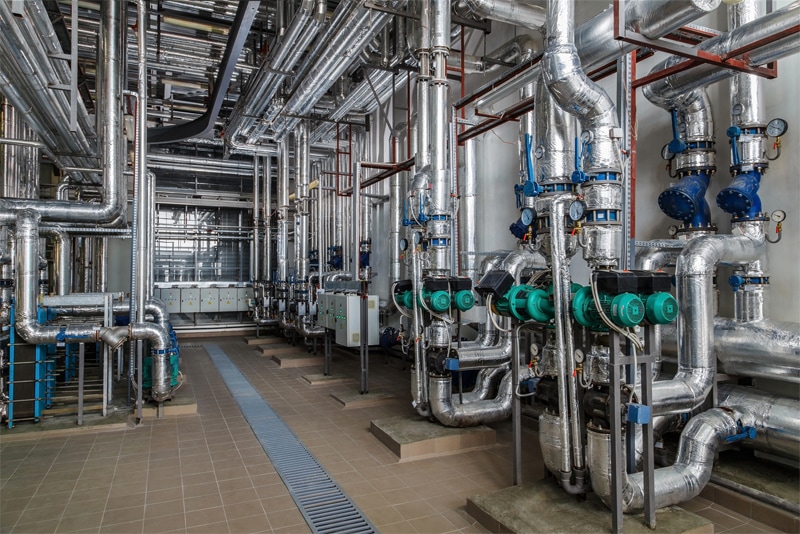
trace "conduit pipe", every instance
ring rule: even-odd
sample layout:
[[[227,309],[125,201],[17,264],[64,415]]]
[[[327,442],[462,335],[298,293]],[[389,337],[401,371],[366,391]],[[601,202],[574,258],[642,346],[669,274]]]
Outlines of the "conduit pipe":
[[[124,221],[126,207],[123,168],[122,118],[120,97],[122,89],[122,41],[125,37],[125,28],[122,23],[122,5],[118,2],[101,2],[102,22],[100,40],[100,48],[104,73],[102,79],[100,110],[103,120],[100,135],[100,142],[104,175],[104,195],[100,204],[49,200],[0,199],[0,224],[11,224],[15,217],[15,211],[33,209],[39,213],[42,220],[86,224],[110,224]],[[0,1],[0,10],[8,5]],[[71,137],[71,133],[64,136]]]
[[[680,306],[677,322],[678,354],[678,372],[672,380],[653,383],[652,406],[653,415],[684,413],[699,407],[711,390],[716,372],[716,359],[714,351],[714,340],[713,277],[718,264],[746,264],[760,259],[765,252],[764,222],[753,222],[737,223],[733,230],[737,235],[712,235],[700,236],[689,241],[679,256],[676,265],[676,295]]]
[[[772,36],[795,26],[800,15],[800,1],[795,1],[786,6],[740,26],[735,29],[703,42],[697,46],[699,50],[722,56],[737,49],[767,40]],[[703,64],[659,80],[645,87],[644,94],[652,103],[676,101],[680,96],[700,87],[706,87],[712,84],[735,75],[736,71],[711,64]],[[800,47],[800,35],[795,33],[759,47],[747,53],[747,60],[750,65],[762,65],[797,52]],[[656,73],[686,60],[679,56],[671,56],[651,69],[651,73]]]
[[[727,408],[715,408],[695,416],[689,421],[681,435],[676,461],[672,466],[655,470],[655,508],[658,509],[690,500],[699,494],[710,479],[716,454],[721,443],[740,432],[737,422],[743,415]],[[590,472],[593,490],[610,509],[614,499],[611,481],[610,433],[588,430],[588,451],[590,462]],[[642,472],[627,474],[623,468],[618,475],[623,477],[622,507],[624,513],[637,513],[644,508],[644,481]]]
[[[511,404],[513,391],[512,374],[508,369],[500,383],[496,397],[490,400],[477,400],[473,402],[462,404],[453,404],[452,393],[452,376],[429,376],[431,413],[438,421],[446,426],[453,427],[465,427],[501,421],[509,417],[511,413]],[[512,365],[517,363],[512,361]]]

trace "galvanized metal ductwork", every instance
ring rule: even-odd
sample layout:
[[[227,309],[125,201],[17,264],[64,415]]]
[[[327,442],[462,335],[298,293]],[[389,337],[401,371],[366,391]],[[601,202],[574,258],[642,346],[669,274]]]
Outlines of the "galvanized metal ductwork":
[[[546,11],[538,6],[532,5],[525,2],[504,0],[462,0],[464,5],[457,9],[463,13],[465,7],[481,17],[517,26],[523,26],[533,29],[540,29],[544,26],[546,19]]]

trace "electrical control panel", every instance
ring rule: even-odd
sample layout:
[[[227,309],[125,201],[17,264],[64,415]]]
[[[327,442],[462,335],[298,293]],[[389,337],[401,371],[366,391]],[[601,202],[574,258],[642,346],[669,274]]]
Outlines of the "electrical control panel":
[[[237,289],[237,307],[236,311],[248,311],[249,308],[248,303],[253,297],[254,293],[252,287],[241,287]]]
[[[238,308],[238,293],[237,288],[229,287],[224,288],[220,288],[219,299],[219,312],[235,312]]]
[[[361,346],[361,297],[356,294],[330,294],[325,296],[326,309],[328,310],[326,322],[326,328],[335,330],[335,340],[337,344],[348,347]],[[368,337],[368,345],[377,345],[379,341],[379,300],[377,295],[369,295],[367,299]],[[321,298],[320,307],[321,313],[323,304]]]
[[[200,305],[201,297],[199,288],[182,288],[180,291],[180,313],[195,313],[200,311]]]
[[[201,290],[201,298],[200,311],[204,313],[214,313],[219,312],[219,288],[205,288]]]
[[[161,288],[161,299],[165,304],[169,313],[181,313],[181,296],[180,289],[176,288]]]

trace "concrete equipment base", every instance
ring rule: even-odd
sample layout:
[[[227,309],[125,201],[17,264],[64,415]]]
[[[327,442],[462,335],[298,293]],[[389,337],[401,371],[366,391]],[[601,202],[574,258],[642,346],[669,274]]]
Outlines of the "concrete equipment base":
[[[519,486],[514,486],[490,493],[474,496],[467,500],[466,511],[491,532],[498,533],[605,533],[611,532],[612,520],[611,513],[594,494],[589,494],[584,502],[564,492],[552,478]],[[669,507],[657,511],[656,524],[658,532],[693,534],[713,534],[714,529],[712,522],[695,514],[677,507]],[[644,524],[643,515],[624,516],[624,533],[630,534],[654,532]]]
[[[312,386],[325,385],[335,385],[354,382],[356,380],[351,377],[340,375],[326,375],[319,373],[321,374],[313,374],[303,375],[302,379]]]
[[[286,342],[286,338],[273,336],[268,336],[266,337],[246,337],[244,338],[247,345],[266,345],[284,343]]]
[[[303,347],[297,347],[286,345],[266,345],[264,346],[260,346],[258,350],[265,356],[272,357],[270,356],[289,354],[302,354],[306,353]]]
[[[395,395],[389,393],[377,391],[362,394],[354,390],[347,390],[349,391],[331,393],[331,397],[341,403],[344,409],[361,408],[370,407],[387,403],[392,402],[396,399]]]
[[[414,460],[458,453],[466,451],[490,447],[496,444],[496,431],[484,425],[465,428],[450,428],[415,415],[403,415],[371,421],[370,431],[402,461]]]
[[[293,349],[292,353],[288,354],[284,353],[276,354],[272,355],[273,360],[280,365],[281,368],[288,368],[305,367],[319,365],[323,365],[324,361],[324,357],[319,355],[314,355],[306,353],[298,353],[297,349]]]

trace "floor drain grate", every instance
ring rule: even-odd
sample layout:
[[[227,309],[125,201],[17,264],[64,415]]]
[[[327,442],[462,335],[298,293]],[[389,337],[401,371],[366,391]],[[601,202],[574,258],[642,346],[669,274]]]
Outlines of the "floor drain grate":
[[[205,348],[262,446],[278,472],[312,531],[316,533],[376,533],[376,529],[325,470],[269,405],[260,395],[224,352],[217,345],[207,344]]]

